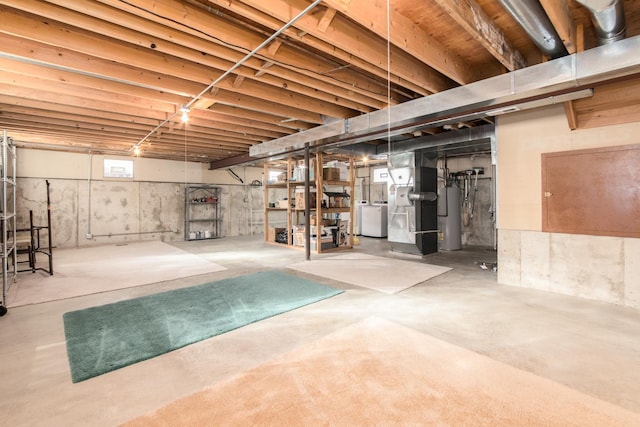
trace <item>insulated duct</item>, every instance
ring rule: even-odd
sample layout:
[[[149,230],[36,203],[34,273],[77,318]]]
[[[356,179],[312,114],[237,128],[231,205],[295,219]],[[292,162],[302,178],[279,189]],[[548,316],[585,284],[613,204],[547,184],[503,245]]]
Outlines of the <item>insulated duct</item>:
[[[466,128],[434,135],[430,135],[397,142],[392,145],[392,152],[405,152],[426,149],[436,149],[440,147],[454,146],[458,147],[470,144],[484,143],[491,149],[491,143],[495,136],[495,127],[492,123],[487,125],[478,126],[471,128]],[[377,155],[388,153],[388,145],[382,144],[377,146]]]
[[[613,44],[601,46],[561,58],[437,93],[351,118],[338,121],[254,145],[249,148],[250,156],[256,158],[272,157],[302,150],[305,142],[310,142],[312,149],[349,146],[362,142],[408,133],[431,126],[468,120],[473,117],[483,117],[559,103],[591,95],[590,87],[596,83],[640,73],[640,57],[636,54],[640,49],[640,35],[625,39]]]
[[[624,39],[626,35],[626,23],[624,13],[623,0],[576,0],[581,4],[587,8],[591,14],[591,19],[595,28],[598,41],[598,45],[603,45],[612,43]]]
[[[569,54],[543,8],[538,0],[498,0],[501,4],[518,23],[528,34],[541,51],[549,58],[554,59],[568,55]]]

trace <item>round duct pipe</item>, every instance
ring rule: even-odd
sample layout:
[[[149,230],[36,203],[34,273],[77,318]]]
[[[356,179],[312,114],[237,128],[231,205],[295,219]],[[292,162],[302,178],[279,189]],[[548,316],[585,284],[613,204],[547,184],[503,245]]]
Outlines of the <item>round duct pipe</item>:
[[[538,0],[499,0],[500,3],[527,33],[542,52],[549,58],[554,59],[568,55],[568,52],[543,8]]]
[[[436,193],[432,192],[424,192],[418,193],[410,192],[408,195],[408,199],[412,201],[432,201],[430,202],[437,200],[438,196]]]
[[[576,0],[581,4],[587,8],[591,14],[591,19],[595,28],[598,41],[598,45],[609,44],[622,39],[626,38],[626,22],[624,14],[623,0]]]

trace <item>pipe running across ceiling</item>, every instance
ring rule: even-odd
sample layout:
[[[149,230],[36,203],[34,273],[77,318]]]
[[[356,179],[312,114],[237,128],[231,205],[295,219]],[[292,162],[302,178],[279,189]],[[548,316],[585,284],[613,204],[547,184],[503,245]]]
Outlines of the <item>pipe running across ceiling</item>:
[[[532,40],[543,53],[547,57],[554,59],[568,55],[568,52],[562,41],[539,1],[537,0],[499,0],[499,2],[504,8],[518,23],[527,33]]]

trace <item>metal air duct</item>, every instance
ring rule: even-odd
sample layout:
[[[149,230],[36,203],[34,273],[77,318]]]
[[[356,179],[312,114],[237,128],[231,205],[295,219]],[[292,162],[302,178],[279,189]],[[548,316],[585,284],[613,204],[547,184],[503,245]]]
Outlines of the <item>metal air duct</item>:
[[[393,152],[405,152],[419,150],[427,150],[432,149],[437,152],[439,148],[444,149],[449,146],[462,147],[466,145],[476,145],[481,143],[489,149],[492,147],[492,142],[495,138],[495,127],[492,123],[487,125],[478,126],[439,134],[420,137],[394,143],[391,148]],[[389,146],[385,144],[382,144],[377,147],[376,155],[388,153]]]
[[[554,59],[569,55],[562,41],[538,0],[498,0],[501,4],[518,23],[528,34],[541,51],[548,57]]]
[[[623,0],[576,0],[581,4],[587,8],[591,14],[591,19],[595,28],[598,41],[598,45],[603,45],[612,43],[624,39],[626,35],[626,23],[624,13]]]
[[[282,155],[304,149],[304,143],[309,142],[312,149],[327,149],[331,147],[348,146],[358,143],[412,132],[429,126],[465,120],[475,117],[489,116],[548,105],[590,95],[588,88],[596,83],[640,73],[640,57],[636,54],[640,49],[640,36],[635,36],[610,44],[494,77],[395,105],[391,107],[324,125],[251,146],[249,152],[251,157],[260,158]]]

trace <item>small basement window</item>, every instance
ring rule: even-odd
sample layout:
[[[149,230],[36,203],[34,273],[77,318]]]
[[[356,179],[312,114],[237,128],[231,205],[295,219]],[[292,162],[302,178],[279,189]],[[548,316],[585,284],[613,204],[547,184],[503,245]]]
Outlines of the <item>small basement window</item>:
[[[377,168],[373,170],[374,176],[373,182],[376,183],[387,183],[388,181],[389,175],[388,168]]]
[[[106,178],[120,178],[133,179],[133,160],[126,160],[104,159],[104,169],[103,176]]]

